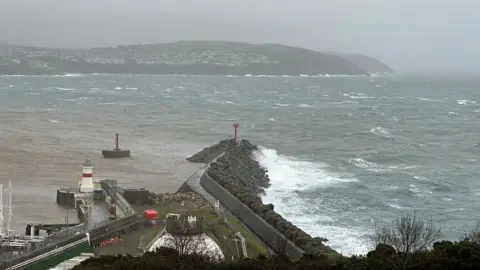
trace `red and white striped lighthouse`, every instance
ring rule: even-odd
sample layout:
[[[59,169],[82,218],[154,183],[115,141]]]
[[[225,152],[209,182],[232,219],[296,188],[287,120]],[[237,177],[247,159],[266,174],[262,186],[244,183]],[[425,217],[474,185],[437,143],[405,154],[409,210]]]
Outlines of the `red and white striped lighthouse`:
[[[90,160],[90,159],[87,158],[83,164],[82,171],[82,175],[81,179],[79,183],[79,191],[83,193],[94,192],[93,175],[93,165]]]

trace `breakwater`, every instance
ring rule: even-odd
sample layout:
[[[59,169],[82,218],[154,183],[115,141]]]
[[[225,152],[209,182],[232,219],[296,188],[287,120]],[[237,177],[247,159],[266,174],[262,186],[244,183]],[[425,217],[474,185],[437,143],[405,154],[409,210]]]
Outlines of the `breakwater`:
[[[77,208],[76,203],[75,194],[75,190],[72,188],[58,188],[57,191],[56,200],[57,204],[71,208]]]
[[[204,148],[203,150],[197,153],[192,156],[187,158],[187,161],[194,163],[201,163],[208,164],[223,153],[234,148],[237,144],[234,139],[225,139],[227,140],[222,140],[218,143],[209,147]]]
[[[303,252],[317,255],[336,254],[336,252],[324,244],[326,238],[312,237],[274,211],[273,204],[264,205],[260,196],[269,185],[268,173],[253,157],[253,153],[259,149],[245,139],[232,147],[227,148],[223,155],[210,165],[201,179],[201,184],[205,189],[222,202],[224,206],[246,225],[277,253],[285,253],[293,258],[299,258]],[[213,156],[216,152],[211,154],[207,153],[197,153],[196,156]],[[220,149],[220,146],[206,148],[202,151],[210,151],[210,149]]]

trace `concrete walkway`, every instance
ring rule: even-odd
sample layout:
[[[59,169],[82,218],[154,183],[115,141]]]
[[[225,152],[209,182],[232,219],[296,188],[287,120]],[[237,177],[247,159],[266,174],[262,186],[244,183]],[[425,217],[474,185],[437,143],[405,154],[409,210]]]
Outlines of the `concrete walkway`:
[[[214,207],[217,200],[217,199],[203,188],[200,183],[200,179],[205,172],[210,166],[210,164],[214,162],[225,154],[225,152],[228,148],[228,144],[224,152],[223,152],[214,159],[208,163],[188,178],[186,182],[187,182],[188,186],[198,194],[200,195],[206,200]],[[224,212],[226,210],[220,201],[220,211]]]
[[[187,179],[187,183],[190,188],[205,199],[206,200],[214,207],[215,203],[217,199],[203,188],[200,183],[200,180],[202,176],[205,172],[210,166],[210,163],[211,163],[215,161],[222,156],[224,155],[222,154],[213,160],[213,161],[203,167]],[[222,204],[220,202],[220,210],[223,211],[225,210]]]

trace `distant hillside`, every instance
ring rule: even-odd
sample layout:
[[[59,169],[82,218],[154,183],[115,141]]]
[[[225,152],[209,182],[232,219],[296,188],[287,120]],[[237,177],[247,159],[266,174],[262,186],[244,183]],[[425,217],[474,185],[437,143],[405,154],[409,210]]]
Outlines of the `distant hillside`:
[[[209,75],[297,75],[304,74],[308,75],[331,74],[364,75],[369,73],[344,57],[337,55],[318,52],[301,48],[274,44],[253,44],[238,42],[216,41],[180,41],[173,43],[142,45],[134,45],[85,49],[63,49],[39,48],[28,46],[0,46],[0,74],[7,74],[95,73],[164,74]]]
[[[370,73],[390,73],[394,72],[394,70],[385,64],[378,60],[368,56],[360,54],[352,54],[333,52],[328,52],[332,54],[340,56],[350,61],[355,64],[362,69]]]

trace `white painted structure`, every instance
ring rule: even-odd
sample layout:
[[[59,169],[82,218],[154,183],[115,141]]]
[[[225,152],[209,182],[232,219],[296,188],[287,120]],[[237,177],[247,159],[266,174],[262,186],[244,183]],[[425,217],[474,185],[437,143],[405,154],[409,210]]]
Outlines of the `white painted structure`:
[[[93,181],[93,167],[94,167],[90,160],[90,159],[87,158],[83,164],[81,181],[80,179],[79,184],[79,191],[82,193],[93,193],[95,189]]]
[[[166,216],[167,220],[169,217],[173,217],[178,220],[178,218],[179,220],[181,216],[180,214],[172,213],[167,213]]]
[[[245,238],[240,234],[242,233],[238,232],[236,234],[235,232],[236,238],[237,236],[239,240],[240,238],[240,242],[242,247],[242,251],[244,258],[247,258],[248,256],[246,245],[246,243]]]
[[[179,250],[179,242],[182,246],[186,246],[184,252],[189,254],[194,253],[210,256],[214,259],[218,261],[224,260],[224,255],[220,248],[218,244],[204,233],[197,235],[185,235],[187,236],[179,235],[174,235],[167,233],[158,238],[151,246],[148,251],[154,251],[158,248],[162,247],[166,247],[175,249]],[[189,238],[191,239],[182,240],[182,238]]]
[[[92,253],[83,253],[79,256],[77,256],[70,259],[66,260],[62,262],[56,266],[52,268],[49,268],[49,270],[66,270],[71,269],[78,265],[82,262],[94,256],[94,254]]]
[[[216,200],[214,206],[215,211],[218,216],[220,212],[220,204],[219,200]]]

